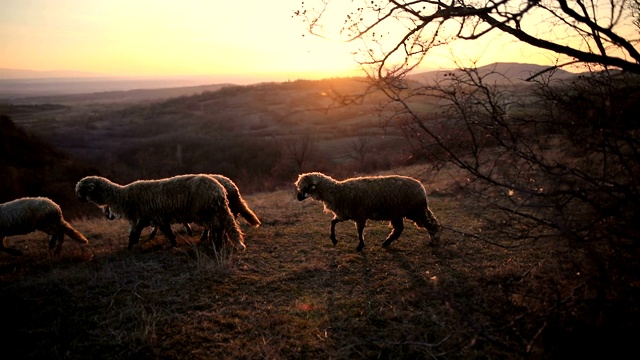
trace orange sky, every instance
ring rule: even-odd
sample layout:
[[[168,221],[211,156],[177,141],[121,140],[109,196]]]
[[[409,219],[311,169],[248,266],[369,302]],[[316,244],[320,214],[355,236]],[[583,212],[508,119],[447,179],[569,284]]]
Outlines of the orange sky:
[[[141,76],[230,75],[258,76],[276,81],[354,75],[360,74],[351,54],[355,45],[307,35],[301,20],[292,17],[294,11],[300,7],[301,0],[270,1],[260,0],[242,0],[226,1],[196,0],[3,0],[0,15],[0,68],[43,70],[70,70],[91,72],[106,75]],[[471,46],[464,46],[456,50],[456,55],[480,58],[479,65],[500,61],[545,62],[545,58],[535,51],[526,52],[509,39]],[[431,69],[454,67],[447,51],[424,64]],[[484,50],[487,44],[492,44],[491,50]]]

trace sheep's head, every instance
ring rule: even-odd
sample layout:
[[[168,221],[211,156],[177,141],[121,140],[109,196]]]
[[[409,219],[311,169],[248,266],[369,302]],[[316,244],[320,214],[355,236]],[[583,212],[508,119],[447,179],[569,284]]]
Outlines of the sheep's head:
[[[76,184],[76,194],[80,202],[86,202],[90,201],[95,203],[99,205],[104,205],[104,200],[103,202],[100,187],[101,183],[100,178],[94,176],[90,176],[82,179]]]
[[[329,177],[319,173],[308,173],[300,175],[298,179],[295,184],[296,190],[296,198],[300,201],[304,200],[310,197],[314,199],[319,200],[319,191],[318,187],[321,186],[322,180]]]

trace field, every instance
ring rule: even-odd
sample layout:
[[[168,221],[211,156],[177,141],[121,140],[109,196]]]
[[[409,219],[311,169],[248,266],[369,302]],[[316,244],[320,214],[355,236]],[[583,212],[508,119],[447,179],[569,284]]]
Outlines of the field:
[[[511,183],[483,188],[468,172],[453,168],[439,148],[415,146],[406,130],[391,121],[395,108],[377,94],[343,107],[340,102],[365,91],[357,78],[222,87],[194,94],[192,88],[47,97],[47,103],[0,103],[1,197],[7,201],[22,196],[49,196],[61,205],[68,219],[91,240],[85,247],[67,239],[59,258],[51,258],[44,233],[9,237],[7,245],[24,251],[22,258],[0,253],[0,301],[5,311],[0,327],[3,358],[126,359],[133,358],[356,359],[525,359],[637,358],[640,291],[637,217],[637,138],[623,126],[610,143],[613,153],[591,151],[601,132],[576,132],[571,126],[566,162],[575,172],[554,172],[561,164],[536,174],[530,158],[521,167],[500,147],[483,149],[487,168]],[[128,224],[104,219],[94,205],[79,203],[72,189],[82,176],[100,174],[120,183],[185,173],[221,173],[233,179],[264,224],[253,229],[241,220],[248,249],[217,254],[198,243],[201,228],[191,237],[176,223],[179,246],[172,249],[162,234],[127,251]],[[292,185],[299,172],[322,171],[340,179],[360,174],[397,173],[420,178],[430,195],[432,208],[445,227],[440,244],[430,244],[427,232],[408,223],[400,239],[384,250],[380,245],[390,230],[386,223],[369,222],[364,252],[356,252],[357,236],[353,223],[339,223],[337,247],[329,239],[330,216],[317,201],[296,201]],[[410,99],[425,115],[437,111],[437,102],[420,96]],[[541,137],[540,149],[556,154],[554,137]],[[535,191],[535,198],[519,196],[511,187],[514,183]],[[619,159],[620,170],[612,163],[593,163],[592,159]],[[454,145],[463,139],[445,127]],[[539,181],[558,182],[559,192]],[[533,209],[533,218],[521,209],[523,204]]]
[[[252,229],[240,219],[246,236],[247,252],[231,252],[218,257],[193,244],[199,234],[190,239],[177,224],[179,247],[171,250],[164,235],[143,243],[132,251],[126,251],[128,226],[125,222],[85,218],[71,222],[91,240],[85,247],[67,239],[60,258],[51,260],[46,247],[47,238],[42,232],[10,238],[10,245],[26,252],[21,258],[0,254],[0,299],[6,311],[0,326],[4,356],[11,358],[185,358],[196,359],[229,358],[263,359],[270,358],[312,358],[335,359],[358,358],[505,358],[540,357],[541,339],[537,333],[547,324],[534,321],[546,308],[534,308],[532,299],[545,297],[531,286],[546,276],[545,271],[558,271],[554,253],[560,249],[542,244],[511,249],[497,247],[477,238],[463,235],[478,226],[473,217],[466,216],[465,198],[445,193],[430,197],[432,209],[446,227],[440,245],[431,247],[426,231],[410,225],[388,250],[379,246],[389,231],[387,224],[371,221],[366,230],[366,247],[362,253],[356,252],[356,230],[351,222],[337,225],[339,243],[334,248],[328,237],[330,215],[323,212],[321,203],[309,200],[298,203],[292,189],[247,195],[246,199],[264,224]],[[452,175],[443,173],[441,177],[424,183],[430,192]],[[425,178],[424,168],[414,167],[399,170],[405,174]]]

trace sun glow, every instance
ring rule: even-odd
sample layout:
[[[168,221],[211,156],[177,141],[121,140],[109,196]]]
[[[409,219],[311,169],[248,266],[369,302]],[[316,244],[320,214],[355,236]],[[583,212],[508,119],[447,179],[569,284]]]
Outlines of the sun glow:
[[[292,2],[273,2],[242,0],[230,2],[214,2],[197,0],[167,1],[137,0],[88,1],[74,0],[5,0],[0,15],[0,68],[44,70],[77,70],[112,75],[132,75],[136,76],[218,74],[275,74],[293,74],[309,78],[355,75],[358,67],[344,43],[310,36],[299,19],[292,16],[297,4]]]
[[[246,0],[219,2],[199,0],[121,0],[99,1],[67,0],[3,0],[0,16],[0,68],[42,70],[76,70],[104,75],[137,76],[221,75],[228,79],[235,77],[264,81],[276,81],[364,75],[356,60],[367,60],[368,43],[359,41],[347,42],[348,34],[341,31],[345,23],[345,17],[354,6],[361,6],[360,2],[332,1],[320,24],[313,28],[323,37],[311,35],[303,17],[294,13],[308,6],[306,2]],[[463,41],[431,50],[420,69],[455,68],[463,58],[479,66],[495,62],[514,62],[549,63],[553,61],[543,52],[523,45],[504,35],[503,37],[484,38],[471,43]],[[406,28],[389,28],[381,42],[385,49],[397,45],[398,37]],[[310,5],[321,6],[323,2],[311,0]],[[314,18],[312,9],[307,8],[310,19]]]

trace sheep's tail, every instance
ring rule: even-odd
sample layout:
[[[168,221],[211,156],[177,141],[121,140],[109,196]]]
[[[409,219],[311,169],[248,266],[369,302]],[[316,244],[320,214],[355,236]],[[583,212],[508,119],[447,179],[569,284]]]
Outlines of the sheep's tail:
[[[261,226],[261,222],[255,213],[250,209],[248,205],[244,200],[245,199],[240,198],[239,201],[239,214],[251,225],[255,227]]]
[[[63,220],[62,222],[62,226],[64,230],[64,233],[72,239],[80,243],[86,244],[89,242],[87,238],[81,233],[75,229],[67,222]]]

